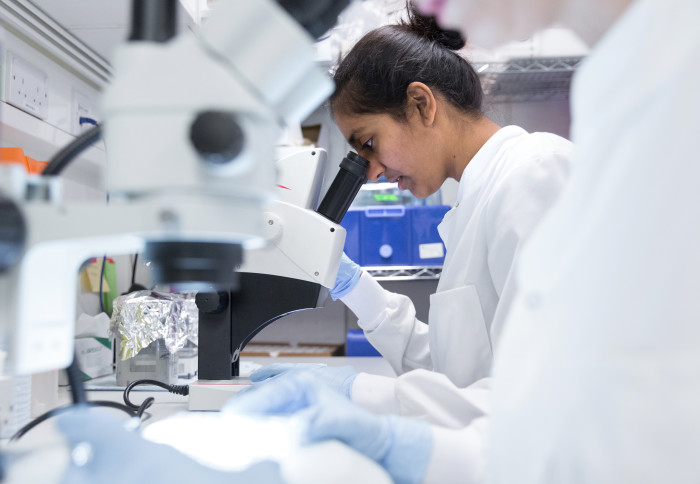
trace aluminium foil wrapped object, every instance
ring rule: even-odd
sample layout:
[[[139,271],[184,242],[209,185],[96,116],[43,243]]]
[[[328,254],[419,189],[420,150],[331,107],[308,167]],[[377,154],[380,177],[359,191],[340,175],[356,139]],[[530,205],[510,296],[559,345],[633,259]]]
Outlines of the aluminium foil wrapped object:
[[[114,300],[114,308],[111,320],[111,332],[120,343],[119,347],[122,359],[127,359],[136,355],[140,350],[159,338],[163,338],[169,352],[173,354],[183,347],[188,340],[197,344],[198,328],[198,309],[196,305],[194,293],[165,293],[145,290],[135,292],[120,296]]]

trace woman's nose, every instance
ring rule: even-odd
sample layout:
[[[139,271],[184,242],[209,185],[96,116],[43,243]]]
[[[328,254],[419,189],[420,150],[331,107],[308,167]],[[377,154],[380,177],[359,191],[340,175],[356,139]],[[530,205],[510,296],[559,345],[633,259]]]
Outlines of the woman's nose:
[[[369,166],[367,170],[367,179],[370,181],[376,181],[383,175],[384,171],[384,166],[380,163],[374,160],[369,159]]]

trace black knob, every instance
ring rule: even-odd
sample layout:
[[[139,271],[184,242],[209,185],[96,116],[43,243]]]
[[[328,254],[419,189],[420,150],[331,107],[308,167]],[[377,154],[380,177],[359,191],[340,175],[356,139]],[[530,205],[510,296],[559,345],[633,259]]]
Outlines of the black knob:
[[[195,301],[197,306],[200,311],[210,314],[216,314],[220,313],[227,308],[229,301],[229,297],[228,292],[218,291],[216,292],[198,292],[195,297]]]
[[[0,196],[0,273],[4,272],[18,262],[22,255],[26,241],[26,227],[23,216],[19,209],[13,201],[8,198]]]
[[[198,114],[190,129],[190,138],[193,145],[204,161],[217,165],[222,165],[234,161],[243,150],[245,142],[245,134],[232,113],[217,111],[206,111]]]

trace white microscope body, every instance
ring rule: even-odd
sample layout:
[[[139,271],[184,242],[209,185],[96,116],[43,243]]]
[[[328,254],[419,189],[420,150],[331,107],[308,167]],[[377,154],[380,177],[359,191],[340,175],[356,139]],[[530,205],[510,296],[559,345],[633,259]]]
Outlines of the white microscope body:
[[[315,66],[312,39],[278,4],[269,0],[219,2],[214,13],[198,35],[182,35],[163,43],[130,42],[123,45],[114,62],[114,78],[103,98],[104,134],[107,156],[107,182],[110,198],[108,206],[61,202],[59,181],[44,177],[41,191],[51,195],[31,198],[27,176],[13,167],[0,168],[0,237],[6,224],[20,234],[19,257],[0,268],[0,342],[8,351],[5,367],[20,375],[69,366],[73,356],[73,336],[75,317],[75,279],[82,262],[95,255],[137,252],[154,243],[199,243],[238,247],[240,251],[263,247],[267,238],[276,238],[263,213],[270,208],[275,188],[275,144],[285,123],[300,121],[332,92],[332,81]],[[207,133],[222,120],[228,122],[234,135],[229,146],[212,150],[207,147]],[[335,277],[337,262],[313,271],[311,277],[324,284]],[[191,260],[187,254],[179,260],[184,268]],[[206,257],[206,250],[194,255]],[[338,250],[337,242],[329,250]]]

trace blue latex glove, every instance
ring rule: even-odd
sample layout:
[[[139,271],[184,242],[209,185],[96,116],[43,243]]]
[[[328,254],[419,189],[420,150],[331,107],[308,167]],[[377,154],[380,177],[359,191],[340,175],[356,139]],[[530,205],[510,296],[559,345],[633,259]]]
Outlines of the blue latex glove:
[[[333,300],[336,300],[348,294],[355,286],[359,280],[362,272],[361,267],[353,261],[343,252],[341,259],[334,287],[329,290],[330,294]]]
[[[304,433],[303,438],[310,443],[332,439],[337,439],[380,464],[390,475],[395,482],[401,484],[416,484],[421,482],[426,471],[432,448],[432,433],[428,423],[396,416],[376,415],[362,409],[318,381],[313,374],[306,372],[292,372],[287,377],[277,379],[233,399],[224,407],[223,411],[252,414],[275,415],[293,415],[300,420]]]
[[[329,366],[320,364],[308,363],[277,363],[265,366],[253,372],[250,376],[250,380],[255,383],[277,378],[301,371],[308,371],[314,375],[319,380],[348,398],[351,399],[351,392],[353,383],[358,373],[352,366]],[[250,387],[241,391],[253,389]]]
[[[171,447],[151,442],[140,437],[137,431],[126,430],[124,421],[116,418],[85,409],[75,411],[57,418],[57,425],[71,447],[71,459],[65,473],[63,482],[67,484],[121,483],[127,481],[131,483],[158,484],[170,484],[174,482],[203,482],[217,484],[239,484],[248,483],[283,484],[278,464],[270,461],[261,462],[241,472],[226,472],[207,467],[200,464]]]

